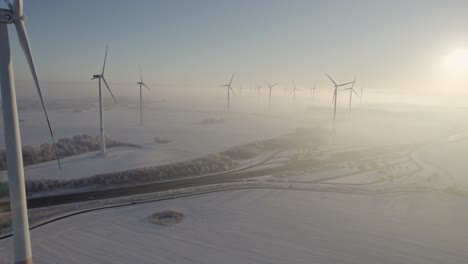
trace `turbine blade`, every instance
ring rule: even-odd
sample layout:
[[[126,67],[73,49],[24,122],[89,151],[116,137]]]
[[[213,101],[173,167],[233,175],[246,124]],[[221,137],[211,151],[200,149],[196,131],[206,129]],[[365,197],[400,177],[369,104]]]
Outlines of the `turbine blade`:
[[[336,98],[336,93],[333,94],[332,104],[333,104]]]
[[[9,5],[11,8],[13,12],[13,15],[17,18],[21,18],[22,22],[23,20],[23,15],[24,17],[23,8],[23,0],[14,0],[12,7],[11,4]]]
[[[296,86],[294,80],[293,82],[294,90],[296,90]]]
[[[40,85],[35,68],[34,62],[29,41],[28,36],[23,18],[15,22],[16,29],[19,41],[25,55],[36,87],[46,119],[50,135],[52,139],[57,160],[60,171],[63,175],[61,164],[55,139],[53,131],[51,127],[50,121]],[[15,2],[15,12],[20,12],[17,14],[22,14],[22,1],[16,0]],[[20,8],[19,11],[16,8]]]
[[[267,86],[271,88],[271,86],[268,82],[264,81]]]
[[[236,94],[230,85],[229,84],[228,89],[230,89],[235,96]]]
[[[141,84],[148,89],[149,91],[153,91],[144,83]]]
[[[235,73],[233,73],[230,80],[229,85],[231,85],[234,77]]]
[[[349,83],[345,83],[337,85],[337,87],[345,86],[351,84],[355,83],[353,82],[347,82]]]
[[[335,81],[326,73],[325,73],[328,78],[332,81],[334,85],[337,85]]]
[[[104,77],[103,75],[102,77],[103,81],[111,95],[115,103],[117,104],[117,103],[116,99],[111,90],[105,78]]]
[[[107,55],[108,51],[108,46],[107,44],[105,55],[104,62],[102,70],[102,74],[100,75],[104,75],[105,68],[106,64]]]
[[[273,85],[270,87],[272,88],[278,85],[280,83],[277,83]]]
[[[358,96],[360,95],[353,89],[351,89],[353,93],[357,95]]]

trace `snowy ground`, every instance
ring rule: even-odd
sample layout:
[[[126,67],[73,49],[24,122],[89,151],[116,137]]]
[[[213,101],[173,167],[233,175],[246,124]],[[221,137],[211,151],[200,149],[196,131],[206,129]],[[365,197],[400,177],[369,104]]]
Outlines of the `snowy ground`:
[[[146,113],[146,122],[144,127],[138,126],[136,109],[124,107],[117,107],[104,112],[107,124],[106,131],[111,138],[125,142],[129,142],[141,145],[145,149],[125,148],[109,148],[110,157],[104,158],[96,157],[96,152],[66,158],[62,160],[64,176],[68,178],[76,178],[90,176],[95,174],[148,166],[165,164],[190,159],[224,150],[230,147],[253,141],[276,137],[295,129],[297,122],[293,120],[280,119],[248,114],[229,114],[211,111],[203,112],[169,108],[159,108],[153,109],[150,104]],[[94,135],[98,134],[98,123],[96,119],[98,113],[95,109],[78,113],[71,111],[52,111],[51,116],[55,120],[54,127],[57,132],[57,137],[70,137],[77,134],[85,134]],[[23,144],[38,144],[51,141],[44,126],[41,112],[23,112],[21,118],[25,121],[21,122]],[[27,166],[25,173],[27,179],[50,178],[61,178],[55,161]],[[219,116],[225,120],[221,123],[211,124],[200,124],[203,120]],[[163,144],[157,144],[152,142],[156,135],[173,142]],[[0,181],[5,181],[7,177],[4,171],[0,175]]]
[[[232,191],[94,212],[59,221],[32,231],[34,263],[232,263],[463,263],[468,257],[465,246],[468,241],[468,234],[464,232],[468,216],[468,207],[466,198],[438,192],[429,192],[383,196],[340,194],[286,190],[248,190],[244,191]],[[177,210],[186,216],[181,223],[171,226],[157,226],[148,222],[148,216],[160,210]],[[11,238],[0,242],[0,263],[12,263]]]
[[[238,184],[266,185],[285,188],[281,190],[239,190],[92,212],[66,219],[32,230],[34,263],[464,263],[468,256],[464,248],[468,241],[468,234],[464,232],[467,220],[468,164],[463,159],[468,148],[468,124],[459,121],[468,118],[467,109],[441,108],[425,106],[406,108],[376,107],[356,107],[351,114],[341,107],[338,111],[337,132],[331,144],[317,149],[285,151],[262,168],[281,166],[294,159],[334,160],[334,154],[371,149],[376,146],[416,145],[405,150],[378,156],[290,171],[246,180]],[[222,101],[206,103],[176,104],[159,101],[147,106],[145,127],[137,126],[137,112],[134,106],[122,106],[111,108],[105,112],[108,133],[112,139],[143,145],[145,149],[115,148],[109,158],[101,159],[90,153],[62,160],[66,177],[82,177],[98,173],[178,161],[216,152],[254,140],[272,138],[291,131],[300,126],[319,126],[330,128],[331,109],[328,104],[306,110],[310,105],[303,97],[295,107],[289,102],[278,103],[276,96],[271,111],[254,97],[234,98],[232,113],[228,114],[221,109]],[[92,109],[86,111],[51,111],[58,137],[68,137],[79,133],[97,134],[97,111]],[[35,144],[49,141],[40,113],[21,112],[24,144]],[[148,216],[160,210],[177,210],[186,216],[181,223],[167,227],[156,226],[148,222]],[[55,162],[49,162],[28,167],[26,173],[27,178],[58,177]],[[0,240],[0,263],[12,262],[11,239]],[[160,136],[174,141],[167,144],[152,144],[153,136]],[[201,125],[202,121],[210,118],[225,119],[220,123]],[[246,165],[255,163],[258,158],[242,162]]]
[[[296,105],[283,97],[273,96],[273,105],[269,111],[264,97],[259,100],[253,96],[234,97],[230,114],[224,108],[225,98],[219,96],[191,101],[186,98],[171,98],[167,101],[155,101],[145,105],[145,126],[138,126],[138,108],[133,104],[115,106],[109,105],[104,113],[106,132],[112,139],[142,145],[145,149],[130,149],[124,148],[110,149],[111,157],[104,159],[97,158],[93,153],[63,159],[63,169],[65,177],[72,178],[91,176],[95,174],[152,165],[158,165],[196,157],[225,150],[230,147],[253,141],[271,138],[294,131],[298,127],[321,127],[330,130],[331,124],[332,109],[329,104],[322,104],[312,107],[308,96],[300,97]],[[367,105],[355,107],[351,114],[342,108],[338,109],[337,130],[333,143],[350,146],[386,145],[418,142],[457,133],[468,130],[468,124],[458,122],[468,117],[468,111],[456,109],[431,107],[395,108],[391,105],[384,106]],[[78,111],[72,107],[63,109],[52,108],[50,114],[56,137],[70,137],[77,134],[98,135],[98,112],[96,107]],[[41,111],[24,110],[20,112],[23,145],[51,142]],[[61,177],[54,161],[26,167],[26,177],[29,179]],[[156,135],[174,142],[165,144],[154,144],[153,140]],[[205,119],[224,119],[224,123],[202,124]],[[6,181],[6,175],[3,171],[0,175],[0,181]],[[0,135],[0,143],[4,140]]]

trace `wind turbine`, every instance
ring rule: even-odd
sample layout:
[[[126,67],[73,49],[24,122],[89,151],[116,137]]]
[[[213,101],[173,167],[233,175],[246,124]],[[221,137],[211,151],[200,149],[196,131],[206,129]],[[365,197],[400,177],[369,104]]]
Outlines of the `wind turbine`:
[[[257,90],[257,98],[261,97],[260,96],[260,91],[262,87],[262,86],[257,84],[256,86]]]
[[[349,107],[349,111],[351,111],[352,103],[352,97],[353,93],[357,95],[358,96],[359,96],[355,90],[354,91],[354,86],[356,81],[356,77],[355,76],[353,83],[352,81],[352,86],[350,88],[342,89],[345,90],[349,90],[350,92]]]
[[[105,55],[104,62],[101,74],[94,74],[91,80],[98,79],[99,86],[99,106],[100,122],[100,126],[101,148],[101,155],[105,156],[107,154],[106,149],[105,137],[103,119],[103,101],[102,97],[101,80],[103,81],[111,95],[115,103],[117,103],[117,102],[104,76],[108,50],[108,46],[107,44]]]
[[[361,88],[360,91],[360,104],[362,104],[362,98],[363,88]]]
[[[8,24],[15,24],[18,39],[27,61],[38,93],[45,116],[50,134],[52,138],[59,167],[61,172],[61,167],[54,136],[51,127],[47,111],[36,72],[30,44],[25,24],[25,17],[23,11],[23,0],[15,0],[12,4],[7,0],[8,9],[0,8],[0,81],[6,153],[8,168],[9,193],[10,199],[15,263],[32,263],[32,258],[26,198],[23,161],[20,131],[17,108],[15,85],[8,30]]]
[[[142,92],[142,88],[143,86],[149,90],[150,92],[151,90],[143,81],[142,76],[141,65],[139,65],[140,75],[140,81],[136,83],[139,85],[140,91],[139,89],[140,99],[140,125],[142,126],[144,125],[143,118],[143,105]]]
[[[279,84],[277,83],[273,85],[270,85],[268,82],[264,81],[265,83],[269,88],[269,108],[271,105],[271,98],[272,88],[276,86],[277,85]]]
[[[312,88],[311,87],[312,102],[313,104],[315,101],[315,92],[317,84],[316,82]]]
[[[333,121],[333,130],[335,130],[336,116],[337,99],[338,93],[338,88],[344,86],[354,83],[352,82],[345,83],[341,84],[337,84],[327,73],[325,73],[327,77],[331,80],[334,85],[334,93],[332,102],[334,103]]]
[[[227,111],[230,112],[230,92],[232,92],[235,96],[235,93],[231,85],[234,77],[235,73],[233,73],[229,83],[224,85],[219,85],[219,87],[227,87]]]
[[[294,103],[296,99],[296,91],[303,91],[301,90],[296,88],[295,82],[293,80],[293,90],[290,92],[294,94]]]

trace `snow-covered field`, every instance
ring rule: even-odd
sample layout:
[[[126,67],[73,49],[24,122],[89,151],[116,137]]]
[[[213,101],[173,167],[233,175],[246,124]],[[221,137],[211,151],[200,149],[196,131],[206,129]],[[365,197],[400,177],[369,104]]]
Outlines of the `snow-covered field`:
[[[284,151],[261,168],[282,166],[296,156],[300,159],[309,155],[319,161],[333,160],[334,154],[371,149],[375,146],[418,145],[414,152],[409,148],[397,153],[348,162],[342,162],[271,175],[264,175],[240,183],[247,185],[263,184],[286,187],[282,190],[237,190],[86,213],[37,228],[32,231],[34,263],[464,263],[468,255],[464,247],[468,242],[464,226],[468,220],[467,199],[468,186],[465,174],[468,168],[463,159],[468,142],[463,133],[468,130],[468,124],[459,121],[468,117],[466,109],[441,108],[426,106],[411,107],[375,106],[356,107],[351,114],[341,107],[338,112],[337,132],[331,144],[314,149],[296,149]],[[180,161],[222,151],[251,141],[271,138],[294,131],[298,127],[331,127],[332,108],[325,103],[311,108],[307,97],[300,98],[295,106],[286,100],[279,102],[277,95],[270,111],[263,100],[246,96],[233,99],[232,113],[225,113],[223,97],[213,97],[200,101],[159,100],[145,105],[145,127],[138,126],[138,111],[132,104],[108,108],[105,112],[107,134],[113,139],[142,145],[144,149],[126,148],[108,149],[111,155],[102,159],[91,152],[62,160],[65,177],[83,177],[101,173]],[[58,138],[79,134],[97,135],[98,122],[96,109],[81,111],[51,109],[51,117]],[[40,112],[24,111],[20,112],[23,144],[37,144],[50,141]],[[181,223],[170,226],[155,226],[148,221],[148,216],[161,210],[176,210],[186,215]],[[26,167],[27,179],[60,177],[54,161]],[[11,239],[0,240],[0,263],[12,262]],[[244,166],[254,163],[269,153],[242,162]],[[165,144],[153,143],[156,136],[173,141]],[[392,195],[391,188],[398,188],[398,192]],[[0,180],[7,180],[3,172]]]
[[[145,149],[132,149],[124,148],[110,149],[111,156],[107,158],[99,158],[91,153],[63,159],[63,169],[65,177],[70,178],[84,177],[96,174],[153,165],[159,165],[193,158],[225,150],[231,147],[253,141],[271,138],[294,131],[298,127],[319,127],[331,129],[332,107],[328,104],[320,103],[313,108],[309,96],[299,97],[295,106],[288,97],[275,95],[270,111],[264,97],[259,99],[254,96],[239,96],[232,99],[231,114],[225,111],[225,98],[221,96],[209,96],[202,98],[169,97],[165,100],[160,100],[145,104],[145,126],[138,126],[138,110],[135,104],[130,103],[117,106],[109,105],[104,113],[106,134],[113,139],[141,145]],[[468,129],[468,125],[458,122],[468,116],[467,111],[455,112],[455,109],[422,106],[411,108],[388,106],[365,105],[356,107],[351,114],[344,108],[338,109],[337,134],[332,143],[353,146],[380,145],[412,143],[444,136]],[[58,103],[50,111],[51,120],[57,138],[68,137],[79,134],[97,135],[99,123],[97,107],[76,111],[74,104],[67,108],[63,103]],[[21,110],[20,115],[21,121],[22,141],[24,145],[39,144],[51,141],[41,111]],[[28,179],[49,178],[61,178],[56,163],[52,161],[27,167],[25,172]],[[156,136],[173,141],[166,144],[152,143]],[[204,125],[204,121],[212,119],[223,120],[217,123]],[[3,171],[0,175],[0,181],[6,181],[6,175]],[[65,109],[57,109],[58,105]],[[0,143],[4,140],[0,135]]]
[[[33,230],[31,234],[35,263],[255,263],[444,263],[464,263],[468,256],[465,248],[468,241],[466,226],[468,219],[468,207],[467,198],[436,192],[428,192],[381,196],[324,193],[288,190],[237,190],[167,201],[99,211],[70,218]],[[181,223],[170,226],[158,226],[149,222],[148,216],[161,210],[176,210],[186,215]],[[0,242],[0,263],[12,263],[11,238]]]
[[[62,159],[64,177],[73,178],[91,176],[95,174],[148,166],[165,164],[190,159],[209,154],[219,152],[231,147],[253,141],[271,138],[290,132],[295,129],[297,121],[293,119],[277,118],[249,113],[236,113],[228,114],[220,110],[216,111],[206,110],[191,111],[184,108],[174,108],[162,102],[147,105],[145,126],[138,126],[138,113],[136,108],[121,106],[112,108],[105,112],[106,132],[109,137],[117,140],[141,145],[145,149],[123,148],[109,148],[110,156],[105,158],[97,157],[95,152]],[[99,126],[97,108],[85,112],[63,111],[51,111],[51,118],[58,138],[82,134],[97,135]],[[51,141],[43,120],[43,113],[27,111],[21,114],[22,141],[24,145],[39,144]],[[27,179],[50,178],[61,178],[55,161],[51,161],[26,167],[25,174]],[[224,122],[212,124],[202,124],[202,121],[211,118],[222,118]],[[152,142],[156,136],[173,141],[169,143],[161,144]],[[7,177],[4,171],[0,175],[0,181],[5,181]]]

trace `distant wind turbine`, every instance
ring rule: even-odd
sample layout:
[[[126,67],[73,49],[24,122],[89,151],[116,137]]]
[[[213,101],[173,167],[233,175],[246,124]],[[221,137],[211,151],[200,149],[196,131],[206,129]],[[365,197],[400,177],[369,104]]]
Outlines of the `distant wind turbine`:
[[[11,208],[11,223],[12,227],[15,263],[32,263],[32,258],[26,197],[22,151],[20,130],[18,116],[15,85],[8,30],[8,24],[15,24],[17,35],[19,43],[24,53],[32,75],[39,97],[53,143],[57,160],[61,172],[61,167],[57,149],[54,138],[35,67],[30,44],[25,24],[25,17],[23,11],[23,0],[15,0],[12,4],[7,0],[8,9],[0,9],[0,80],[4,130],[5,139],[6,157],[8,168],[9,197]]]
[[[262,86],[257,84],[256,86],[257,90],[257,96],[259,99],[260,95],[260,91],[262,87]]]
[[[338,88],[344,86],[354,83],[352,82],[345,83],[341,84],[337,84],[327,73],[325,73],[327,77],[331,80],[334,85],[334,93],[332,102],[334,103],[333,121],[333,128],[335,131],[336,117],[337,100],[338,92]]]
[[[294,94],[294,103],[296,100],[296,91],[303,91],[301,90],[296,88],[295,82],[293,80],[293,90],[290,92]]]
[[[317,84],[316,82],[312,88],[311,87],[312,102],[313,104],[315,101],[315,92]]]
[[[362,100],[363,88],[361,88],[360,91],[360,104],[362,104]]]
[[[232,84],[235,73],[233,73],[229,83],[224,85],[219,85],[219,87],[227,87],[227,111],[230,112],[230,92],[232,92],[235,96],[235,93],[233,89],[232,88],[231,84]]]
[[[139,65],[140,75],[140,81],[136,83],[138,84],[140,89],[139,88],[140,100],[140,125],[142,126],[144,125],[143,118],[143,106],[142,91],[142,87],[146,87],[150,92],[152,90],[143,82],[142,75],[141,65]]]
[[[273,85],[270,85],[268,82],[264,81],[265,83],[269,88],[269,108],[271,105],[271,100],[272,88],[276,86],[277,85],[279,84],[277,83]]]
[[[101,80],[102,80],[110,93],[115,103],[117,103],[116,99],[111,90],[104,76],[108,50],[108,46],[107,44],[105,55],[103,66],[101,74],[94,74],[91,80],[98,79],[99,87],[98,85],[99,91],[99,106],[100,126],[101,148],[101,155],[105,156],[107,153],[106,149],[105,136],[103,118],[103,102],[102,95]]]
[[[349,90],[350,92],[349,107],[349,111],[351,111],[352,103],[352,97],[353,93],[357,95],[358,96],[359,96],[355,90],[354,91],[354,86],[356,81],[356,77],[355,76],[353,83],[352,81],[352,86],[350,88],[342,89],[345,90]]]

